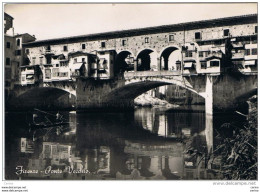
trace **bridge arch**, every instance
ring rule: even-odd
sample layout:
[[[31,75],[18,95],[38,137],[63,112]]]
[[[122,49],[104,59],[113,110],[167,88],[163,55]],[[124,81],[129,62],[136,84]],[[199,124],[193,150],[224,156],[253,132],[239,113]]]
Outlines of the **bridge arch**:
[[[182,58],[181,51],[181,50],[178,46],[174,46],[173,45],[169,46],[160,51],[159,55],[160,59],[160,69],[163,70],[180,70],[180,66],[178,66],[177,67],[176,62],[180,62]]]
[[[115,62],[115,66],[114,64],[115,68],[115,74],[117,74],[121,72],[130,71],[134,70],[134,65],[133,61],[134,59],[134,55],[131,51],[125,50],[121,51],[116,55]]]
[[[27,90],[17,95],[16,96],[11,103],[12,107],[13,108],[30,109],[37,108],[54,110],[62,108],[73,108],[76,104],[76,96],[72,91],[72,93],[64,89],[53,87],[36,87]]]
[[[153,49],[148,48],[146,49],[145,49],[138,51],[136,59],[137,59],[137,71],[144,71],[157,70],[157,51]]]
[[[105,95],[104,96],[104,100],[109,102],[112,101],[119,101],[132,100],[139,96],[140,95],[150,90],[161,86],[168,85],[177,85],[198,95],[204,98],[205,98],[205,94],[201,93],[196,90],[190,85],[189,85],[187,81],[183,80],[181,76],[176,76],[173,78],[168,78],[154,77],[142,76],[144,77],[139,77],[131,79],[128,79],[125,85],[121,87],[115,89],[109,93]]]

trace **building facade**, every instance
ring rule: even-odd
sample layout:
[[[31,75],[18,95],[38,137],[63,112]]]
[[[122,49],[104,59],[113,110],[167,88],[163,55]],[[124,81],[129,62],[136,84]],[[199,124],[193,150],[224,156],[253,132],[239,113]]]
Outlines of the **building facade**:
[[[183,75],[215,74],[219,74],[225,68],[232,68],[243,73],[257,71],[257,15],[247,15],[241,16],[178,24],[172,25],[146,28],[87,35],[38,41],[24,44],[26,48],[26,54],[30,65],[39,65],[43,75],[43,82],[52,81],[73,81],[75,75],[88,78],[105,79],[111,79],[125,72],[146,71],[158,71],[162,70],[181,71]],[[26,81],[22,84],[29,84]]]
[[[14,34],[13,21],[13,17],[12,17],[6,13],[4,15],[4,32],[5,30],[4,39],[4,52],[5,80],[5,93],[6,99],[10,94],[11,90],[13,89],[15,84],[21,84],[20,79],[21,75],[21,71],[20,69],[23,65],[27,65],[27,62],[25,56],[25,50],[22,45],[23,43],[27,43],[36,40],[34,36],[29,35],[28,33],[20,34]]]

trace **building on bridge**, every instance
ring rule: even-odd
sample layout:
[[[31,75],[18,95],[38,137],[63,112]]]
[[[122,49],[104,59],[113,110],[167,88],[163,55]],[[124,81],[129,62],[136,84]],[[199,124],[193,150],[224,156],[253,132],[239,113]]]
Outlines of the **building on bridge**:
[[[31,42],[36,40],[34,36],[29,35],[28,33],[20,34],[16,34],[14,33],[13,22],[13,17],[12,17],[6,13],[4,15],[4,50],[5,60],[4,58],[5,66],[5,93],[6,99],[10,92],[12,90],[13,90],[15,84],[20,84],[20,76],[21,78],[20,67],[25,64],[26,64],[26,61],[24,55],[25,50],[22,46],[23,43]]]
[[[39,65],[42,72],[43,81],[72,81],[76,77],[80,77],[100,79],[111,79],[126,72],[130,73],[137,71],[181,71],[182,75],[218,74],[226,68],[231,68],[243,73],[257,71],[257,14],[247,15],[224,18],[153,27],[94,34],[37,41],[22,44],[26,48],[26,52],[29,61],[29,65]],[[30,83],[24,80],[24,84]]]

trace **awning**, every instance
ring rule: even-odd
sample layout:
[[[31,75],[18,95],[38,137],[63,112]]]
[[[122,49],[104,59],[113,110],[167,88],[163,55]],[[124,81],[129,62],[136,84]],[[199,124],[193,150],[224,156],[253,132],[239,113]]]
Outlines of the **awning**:
[[[188,62],[184,63],[184,68],[191,68],[193,63],[194,62]]]
[[[220,60],[221,58],[217,56],[213,55],[211,55],[211,56],[206,58],[207,61],[215,59]]]
[[[197,60],[193,59],[187,58],[189,59],[184,59],[184,63],[189,62],[196,63],[196,61]]]
[[[71,69],[74,71],[80,69],[83,64],[81,63],[77,63],[79,64],[73,64]]]
[[[27,74],[26,79],[33,79],[35,77],[32,75],[28,75]]]
[[[255,60],[248,60],[247,62],[246,60],[244,64],[247,65],[255,65]]]

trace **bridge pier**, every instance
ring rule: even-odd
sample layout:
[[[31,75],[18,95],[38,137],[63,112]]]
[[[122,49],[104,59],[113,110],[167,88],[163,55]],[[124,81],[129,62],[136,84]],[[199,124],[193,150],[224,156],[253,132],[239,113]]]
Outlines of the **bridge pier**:
[[[205,111],[206,115],[213,115],[213,77],[209,75],[207,75],[206,78],[205,95]]]

